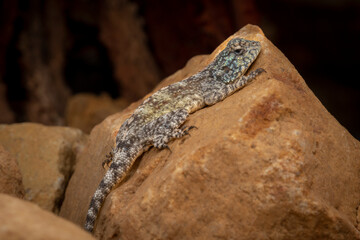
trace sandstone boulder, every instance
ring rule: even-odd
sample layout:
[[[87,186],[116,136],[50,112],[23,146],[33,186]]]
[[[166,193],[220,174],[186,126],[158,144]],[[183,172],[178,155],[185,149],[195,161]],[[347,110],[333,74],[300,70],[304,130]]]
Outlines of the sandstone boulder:
[[[180,80],[197,72],[209,63],[233,36],[261,41],[262,51],[250,71],[262,66],[267,71],[256,78],[252,83],[216,105],[199,110],[190,116],[185,125],[194,125],[199,128],[191,130],[191,135],[168,144],[172,151],[151,149],[140,157],[126,179],[107,198],[98,218],[94,235],[99,239],[311,239],[360,239],[357,212],[360,196],[360,144],[336,120],[322,105],[290,62],[264,35],[259,27],[248,25],[233,35],[209,56],[198,57],[189,62],[186,67],[163,81],[158,88]],[[89,202],[105,171],[100,167],[105,156],[114,144],[116,134],[120,126],[131,114],[140,102],[136,102],[121,113],[110,116],[93,130],[85,150],[79,156],[79,161],[67,189],[60,215],[81,226],[84,222]]]
[[[22,198],[24,197],[24,187],[22,183],[22,178],[18,164],[15,158],[0,145],[0,193],[3,193],[11,195],[15,197]]]
[[[26,201],[17,199],[4,194],[0,194],[0,239],[9,240],[43,240],[41,239],[52,240],[70,239],[87,240],[95,239],[90,235],[75,225],[42,209],[35,205]]]
[[[77,94],[69,99],[67,106],[65,118],[68,126],[77,128],[81,129],[84,133],[90,133],[93,127],[98,124],[102,121],[108,116],[115,113],[119,112],[129,105],[128,102],[122,99],[113,100],[109,95],[105,94],[98,96],[92,94],[84,93],[80,93],[82,94]]]
[[[84,144],[86,137],[80,130],[66,127],[49,127],[38,124],[30,123],[21,123],[23,124],[0,125],[0,143],[17,160],[23,180],[25,191],[25,199],[34,202],[44,209],[55,212],[58,212],[68,180],[72,172],[77,152],[81,149]]]

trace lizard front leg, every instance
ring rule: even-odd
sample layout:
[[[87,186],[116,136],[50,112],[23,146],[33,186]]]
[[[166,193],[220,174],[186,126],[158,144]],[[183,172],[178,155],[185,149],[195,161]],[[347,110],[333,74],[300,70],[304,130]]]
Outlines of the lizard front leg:
[[[209,91],[207,91],[204,97],[204,101],[206,105],[211,105],[216,104],[216,103],[221,101],[230,95],[244,86],[256,77],[256,76],[265,71],[264,69],[260,68],[257,69],[251,72],[246,76],[242,76],[238,77],[231,82],[229,83],[222,83],[222,84],[215,87]]]
[[[266,71],[262,68],[259,68],[255,70],[250,72],[249,74],[245,76],[246,75],[237,78],[232,82],[226,85],[226,91],[228,94],[229,95],[243,87],[248,83],[253,80],[256,76]]]

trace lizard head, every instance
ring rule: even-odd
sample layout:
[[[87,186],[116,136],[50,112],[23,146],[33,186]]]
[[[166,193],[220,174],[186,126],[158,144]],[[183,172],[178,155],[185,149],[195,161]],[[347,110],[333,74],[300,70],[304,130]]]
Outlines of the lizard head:
[[[234,38],[228,42],[226,47],[216,58],[213,63],[212,68],[216,70],[213,73],[213,75],[216,79],[225,83],[229,83],[238,77],[244,75],[249,67],[254,62],[258,55],[261,49],[260,42],[256,41],[248,40],[240,38]]]

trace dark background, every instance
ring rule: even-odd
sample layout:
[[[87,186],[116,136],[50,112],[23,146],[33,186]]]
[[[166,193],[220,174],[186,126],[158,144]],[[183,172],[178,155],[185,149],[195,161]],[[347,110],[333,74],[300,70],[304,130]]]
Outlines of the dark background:
[[[356,0],[237,0],[160,1],[122,0],[80,0],[68,1],[54,0],[42,1],[38,0],[16,1],[5,0],[1,2],[0,43],[0,122],[7,123],[30,121],[53,125],[66,125],[65,112],[68,100],[78,93],[88,92],[96,94],[107,92],[112,98],[122,98],[129,102],[139,99],[152,89],[159,81],[183,67],[188,60],[195,55],[211,53],[222,41],[248,23],[255,24],[261,27],[265,34],[290,60],[316,95],[332,115],[356,138],[360,140],[360,82],[358,76],[360,32],[360,1]]]

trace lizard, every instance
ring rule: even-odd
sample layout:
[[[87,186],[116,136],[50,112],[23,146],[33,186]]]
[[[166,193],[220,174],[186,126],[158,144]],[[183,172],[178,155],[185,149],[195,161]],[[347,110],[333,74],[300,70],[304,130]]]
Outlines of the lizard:
[[[265,70],[261,68],[255,70],[246,75],[247,70],[256,59],[261,49],[260,42],[241,38],[232,38],[225,47],[209,65],[197,73],[185,79],[162,88],[146,99],[141,103],[133,113],[121,126],[117,134],[115,146],[102,164],[110,166],[109,167],[91,199],[90,205],[87,214],[84,228],[89,232],[93,231],[95,222],[100,209],[107,196],[114,187],[119,184],[126,175],[137,158],[152,146],[159,149],[169,148],[167,144],[170,140],[180,138],[186,135],[194,126],[186,127],[184,123],[190,114],[206,106],[214,105],[241,88]]]

